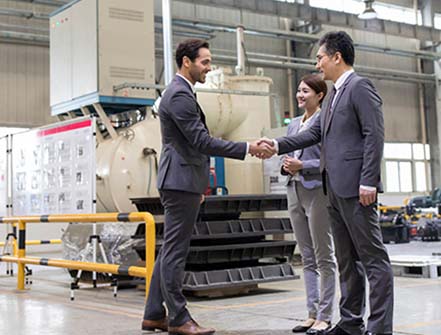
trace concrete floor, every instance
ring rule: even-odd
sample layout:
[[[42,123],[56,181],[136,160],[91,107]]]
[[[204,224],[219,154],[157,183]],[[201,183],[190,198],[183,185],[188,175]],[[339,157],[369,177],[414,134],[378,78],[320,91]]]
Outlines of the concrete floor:
[[[5,264],[0,262],[0,334],[25,335],[33,334],[56,335],[84,334],[91,335],[148,335],[140,330],[144,304],[143,291],[135,289],[119,290],[117,299],[113,297],[109,288],[91,289],[76,290],[76,298],[73,302],[69,300],[69,286],[70,278],[65,270],[45,267],[33,267],[33,284],[24,292],[16,292],[16,278],[5,276]],[[218,335],[269,335],[290,334],[292,327],[305,318],[305,292],[302,280],[261,285],[256,293],[231,298],[205,299],[189,298],[189,306],[194,318],[204,325],[215,327]],[[394,334],[419,335],[441,335],[441,279],[423,279],[395,277],[395,301]],[[441,242],[412,242],[411,244],[395,245],[387,245],[391,254],[420,254],[429,255],[433,252],[441,252]],[[338,311],[335,311],[334,321],[338,321]],[[296,272],[301,274],[299,267]]]

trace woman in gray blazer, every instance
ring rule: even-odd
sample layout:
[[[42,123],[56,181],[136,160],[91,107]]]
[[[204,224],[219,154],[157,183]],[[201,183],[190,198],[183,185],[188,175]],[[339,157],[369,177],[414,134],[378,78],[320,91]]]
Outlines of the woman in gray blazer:
[[[320,173],[320,143],[310,147],[292,152],[285,156],[281,170],[282,175],[287,175],[287,187],[288,207],[290,218],[302,258],[304,277],[307,299],[308,319],[294,328],[293,332],[305,332],[310,335],[316,334],[321,330],[330,329],[335,293],[336,271],[336,265],[333,242],[326,208],[327,201],[322,188],[322,177]],[[320,106],[327,92],[326,82],[317,75],[306,75],[301,79],[296,96],[299,107],[306,112],[301,116],[294,118],[288,127],[288,135],[294,135],[306,129],[313,124],[315,119],[320,117]]]

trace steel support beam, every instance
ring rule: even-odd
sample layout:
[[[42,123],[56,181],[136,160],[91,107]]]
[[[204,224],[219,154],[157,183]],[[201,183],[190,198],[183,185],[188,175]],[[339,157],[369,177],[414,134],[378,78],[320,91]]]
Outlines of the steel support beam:
[[[431,41],[436,42],[441,41],[441,30],[430,27],[422,26],[417,26],[409,24],[378,19],[374,20],[362,20],[358,19],[357,15],[320,8],[311,7],[304,4],[275,1],[261,0],[178,0],[176,1],[199,5],[228,8],[248,11],[261,14],[272,15],[313,22],[340,27],[347,27],[355,29],[404,37],[417,39],[423,42]]]

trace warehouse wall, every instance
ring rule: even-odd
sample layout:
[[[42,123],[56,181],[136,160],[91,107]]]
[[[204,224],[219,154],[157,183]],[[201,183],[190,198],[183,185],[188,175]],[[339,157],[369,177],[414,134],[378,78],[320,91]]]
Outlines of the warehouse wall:
[[[387,141],[408,142],[421,142],[421,128],[418,104],[418,89],[417,84],[379,79],[372,79],[384,101],[384,113]],[[241,23],[246,27],[257,27],[267,29],[284,29],[284,24],[280,18],[272,16],[266,16],[233,9],[225,9],[191,4],[184,2],[175,1],[173,5],[173,16],[179,18],[223,22],[234,25]],[[396,56],[363,51],[356,51],[356,64],[373,67],[413,72],[416,72],[416,60],[413,58]],[[415,40],[393,36],[386,36],[382,34],[342,28],[352,35],[355,42],[372,44],[378,46],[394,48],[416,49],[418,42]],[[245,35],[245,50],[280,55],[286,55],[286,45],[284,40]],[[274,83],[272,91],[280,95],[280,112],[288,110],[288,100],[287,93],[288,87],[286,70],[265,68],[265,74],[273,79]],[[210,41],[212,49],[221,49],[235,51],[236,47],[235,35],[231,33],[215,33],[216,37]],[[161,0],[155,0],[155,11],[157,15],[161,15]],[[315,59],[316,47],[310,51],[310,57]],[[334,30],[335,27],[323,26],[324,31]],[[157,35],[157,45],[162,45],[161,36]],[[272,118],[273,126],[276,126],[274,114]],[[183,38],[175,38],[175,44]],[[157,69],[158,73],[161,69],[162,63]],[[251,67],[250,72],[254,73],[255,69]]]
[[[17,126],[34,127],[51,122],[49,104],[49,50],[47,46],[35,46],[13,43],[3,40],[0,44],[0,99],[1,103],[0,114],[0,126]],[[22,18],[2,15],[0,19],[1,25],[0,30],[4,31],[13,30],[27,33],[48,34],[49,21]],[[1,1],[1,7],[28,10],[34,10],[38,12],[50,12],[55,8],[12,1]],[[38,31],[30,30],[25,27],[35,27]],[[22,29],[16,27],[23,27]]]
[[[22,45],[0,42],[0,94],[2,105],[0,112],[0,125],[35,126],[49,122],[49,51],[47,47]],[[418,104],[417,85],[409,83],[383,80],[374,81],[384,100],[386,135],[388,141],[420,141],[421,137]],[[261,15],[238,10],[224,9],[173,1],[173,16],[181,18],[219,21],[234,24],[242,23],[246,26],[272,29],[284,29],[284,24],[278,17]],[[406,71],[415,71],[416,59],[366,52],[357,52],[357,64],[395,69]],[[417,41],[374,33],[349,30],[355,41],[364,42],[390,47],[415,48]],[[281,55],[286,55],[286,41],[246,35],[245,40],[246,50]],[[280,112],[288,109],[286,70],[265,68],[265,74],[274,80],[272,91],[280,95]],[[216,33],[216,37],[211,40],[212,49],[227,49],[235,52],[235,35],[231,33]],[[31,24],[36,27],[43,28],[48,26],[48,21],[30,20],[1,16],[1,22],[19,25]],[[14,8],[33,9],[40,12],[51,12],[54,8],[10,1],[3,1],[6,5]],[[161,16],[161,0],[155,0],[155,13]],[[158,57],[156,66],[158,76],[162,67],[162,57]],[[161,36],[156,34],[156,47],[161,47],[162,43]],[[251,67],[249,73],[255,73],[255,69]],[[174,39],[175,44],[183,37]],[[275,127],[275,116],[271,117]],[[310,56],[315,56],[315,49]]]
[[[50,122],[49,95],[49,51],[48,47],[29,46],[14,44],[0,43],[0,99],[1,103],[0,114],[0,126],[17,126],[34,127]]]

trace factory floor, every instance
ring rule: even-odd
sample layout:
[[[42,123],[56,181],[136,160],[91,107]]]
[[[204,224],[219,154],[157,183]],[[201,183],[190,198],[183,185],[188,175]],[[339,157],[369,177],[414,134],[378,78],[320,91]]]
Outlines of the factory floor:
[[[32,284],[25,292],[17,292],[16,287],[16,277],[5,276],[5,263],[0,263],[0,334],[23,335],[39,334],[50,335],[86,334],[91,335],[146,335],[150,332],[141,332],[140,327],[144,305],[143,291],[138,289],[120,289],[116,299],[109,288],[83,289],[76,291],[75,300],[70,302],[69,293],[70,276],[64,269],[33,266]],[[194,318],[204,325],[216,328],[218,335],[273,335],[290,334],[293,326],[305,319],[305,291],[302,279],[285,282],[279,282],[261,285],[256,292],[236,297],[209,299],[189,298],[189,307]],[[441,335],[441,279],[430,279],[395,277],[395,299],[394,334],[419,335]],[[411,254],[430,255],[434,252],[441,252],[441,242],[413,242],[409,244],[387,245],[391,255]],[[338,321],[338,313],[336,309],[333,321]],[[297,266],[296,270],[301,276],[301,269]]]

